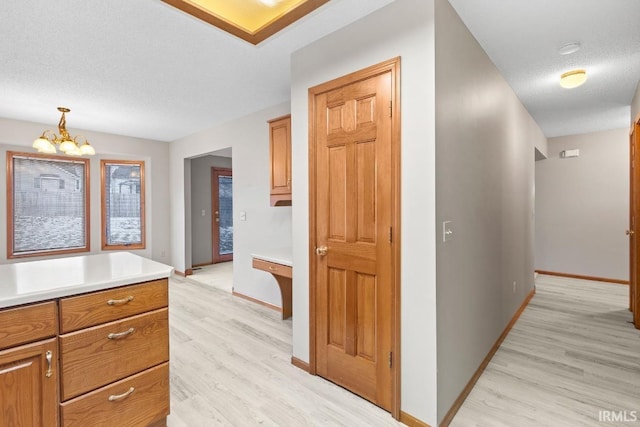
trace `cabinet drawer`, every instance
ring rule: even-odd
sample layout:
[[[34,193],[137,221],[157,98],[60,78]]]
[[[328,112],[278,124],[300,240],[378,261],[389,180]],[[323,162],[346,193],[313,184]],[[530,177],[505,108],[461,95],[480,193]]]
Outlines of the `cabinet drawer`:
[[[257,269],[263,270],[271,273],[277,275],[285,277],[292,278],[292,268],[284,265],[258,259],[254,258],[252,266]]]
[[[61,333],[64,333],[88,327],[164,307],[168,306],[168,279],[161,279],[140,284],[117,288],[69,298],[60,299],[60,313]]]
[[[67,402],[61,404],[61,427],[110,426],[146,426],[169,415],[169,363],[165,363]]]
[[[63,401],[77,396],[169,360],[168,308],[164,308],[155,311],[60,336],[61,376],[61,397]]]
[[[7,348],[57,335],[57,310],[55,301],[15,308],[5,309],[0,311],[0,349]]]

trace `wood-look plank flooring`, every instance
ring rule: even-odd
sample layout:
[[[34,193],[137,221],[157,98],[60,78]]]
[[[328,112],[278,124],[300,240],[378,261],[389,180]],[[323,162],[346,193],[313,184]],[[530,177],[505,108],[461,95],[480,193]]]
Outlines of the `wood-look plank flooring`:
[[[640,332],[629,323],[633,317],[628,310],[628,286],[540,275],[536,281],[536,294],[507,337],[480,378],[450,425],[454,427],[483,426],[489,427],[566,426],[574,427],[605,426],[640,426]],[[600,411],[622,411],[605,413]]]
[[[230,261],[198,267],[193,267],[193,274],[185,278],[186,282],[193,281],[210,286],[212,286],[230,293],[233,291],[233,261]]]
[[[536,294],[502,345],[451,423],[452,427],[603,426],[640,426],[640,332],[630,325],[631,313],[627,310],[628,290],[626,286],[539,275]],[[400,426],[386,412],[329,382],[310,375],[290,364],[291,344],[291,320],[282,321],[278,312],[232,296],[227,292],[176,278],[170,281],[170,296],[172,413],[168,420],[169,427],[235,426]],[[599,411],[625,411],[614,416],[626,416],[626,421],[606,422],[607,414]]]
[[[171,369],[171,414],[168,419],[169,427],[253,426],[401,426],[388,413],[336,385],[307,373],[290,364],[292,327],[290,319],[283,321],[279,312],[233,296],[222,290],[173,277],[170,282]]]

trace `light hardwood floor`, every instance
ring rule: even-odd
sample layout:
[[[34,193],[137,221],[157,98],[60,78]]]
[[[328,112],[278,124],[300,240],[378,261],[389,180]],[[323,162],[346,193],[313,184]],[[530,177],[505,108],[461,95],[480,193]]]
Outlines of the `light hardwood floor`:
[[[627,308],[628,288],[624,286],[539,275],[537,282],[537,292],[452,422],[453,427],[482,426],[490,427],[565,426],[640,426],[640,332],[627,323],[632,317]],[[228,292],[176,278],[170,281],[171,358],[172,413],[168,421],[169,427],[251,426],[400,426],[386,412],[331,383],[310,375],[291,365],[291,320],[282,321],[277,311],[231,296]],[[598,422],[606,411],[626,411],[627,422]],[[635,413],[639,421],[631,421]]]
[[[291,365],[291,320],[282,320],[279,312],[233,296],[227,291],[173,277],[170,282],[171,368],[171,414],[168,419],[169,427],[253,426],[401,426],[388,413],[332,383],[313,376]]]
[[[628,286],[547,276],[539,276],[536,281],[536,294],[499,349],[450,425],[454,427],[481,426],[493,427],[562,426],[580,427],[617,425],[622,426],[640,426],[640,332],[629,323],[632,317],[628,309]],[[614,414],[599,411],[623,411]],[[611,422],[616,417],[623,421]]]
[[[231,293],[233,290],[233,261],[226,262],[197,267],[193,267],[193,274],[186,278],[187,281],[193,281],[215,287],[217,288]]]

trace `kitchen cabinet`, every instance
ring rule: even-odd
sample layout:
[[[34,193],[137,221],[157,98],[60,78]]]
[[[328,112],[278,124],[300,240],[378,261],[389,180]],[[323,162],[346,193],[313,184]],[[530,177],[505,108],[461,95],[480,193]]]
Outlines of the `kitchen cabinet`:
[[[271,206],[291,206],[291,190],[292,186],[291,177],[291,116],[287,115],[269,121],[270,151],[270,202]]]
[[[58,426],[57,403],[57,353],[56,339],[55,338],[0,351],[0,426],[22,426],[45,427]]]
[[[104,254],[31,262],[26,266],[17,264],[0,265],[0,277],[8,278],[0,292],[0,426],[125,427],[164,427],[170,410],[169,359],[168,280],[172,268],[129,253]],[[81,282],[77,280],[78,271],[83,273]]]
[[[95,425],[98,420],[105,425],[145,425],[165,419],[169,412],[168,362],[169,358],[168,300],[168,282],[166,278],[145,283],[60,299],[60,318],[61,330],[66,332],[59,336],[61,384],[60,390],[61,408],[61,423],[62,427]]]
[[[58,397],[57,393],[58,375],[58,363],[56,331],[56,307],[54,302],[7,309],[0,311],[0,426],[23,426],[46,427],[58,425]]]

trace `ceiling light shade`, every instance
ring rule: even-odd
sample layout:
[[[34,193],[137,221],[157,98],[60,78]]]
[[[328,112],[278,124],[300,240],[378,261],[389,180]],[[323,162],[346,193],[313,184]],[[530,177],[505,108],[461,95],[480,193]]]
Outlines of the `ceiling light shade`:
[[[68,148],[66,152],[65,150],[65,154],[71,156],[81,156],[82,154],[81,150],[76,145],[72,145],[74,146]]]
[[[48,139],[41,137],[39,137],[39,138],[35,140],[32,146],[32,147],[36,149],[40,152],[51,152],[51,148],[52,149],[54,154],[56,152],[55,148]]]
[[[58,126],[59,136],[51,130],[44,131],[41,136],[34,141],[32,147],[45,154],[56,154],[56,144],[60,151],[68,155],[78,156],[83,155],[95,155],[95,150],[89,144],[85,137],[81,135],[75,137],[71,137],[66,128],[66,119],[65,114],[71,111],[65,107],[58,107],[58,111],[62,113]],[[81,147],[77,140],[79,138],[85,139]]]
[[[66,139],[62,141],[59,146],[59,150],[65,153],[70,152],[68,151],[73,151],[78,146],[71,140]]]
[[[87,141],[86,143],[80,146],[80,150],[81,154],[86,155],[95,155],[95,150]]]
[[[570,89],[580,86],[585,83],[587,79],[586,70],[579,69],[577,70],[573,70],[563,73],[560,78],[560,85],[564,88]]]
[[[49,143],[49,145],[43,149],[38,151],[44,154],[55,154],[56,152],[56,150],[53,144]]]

